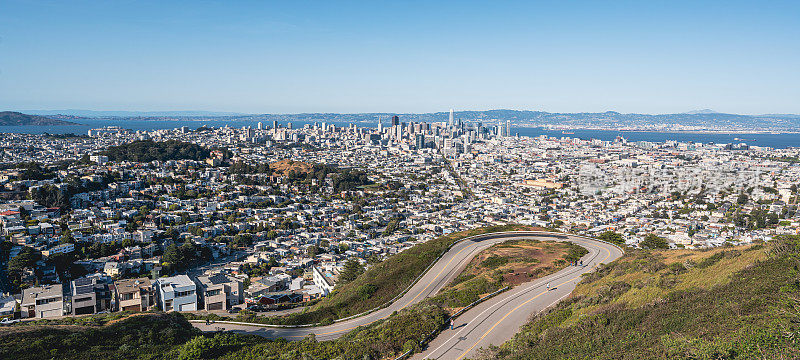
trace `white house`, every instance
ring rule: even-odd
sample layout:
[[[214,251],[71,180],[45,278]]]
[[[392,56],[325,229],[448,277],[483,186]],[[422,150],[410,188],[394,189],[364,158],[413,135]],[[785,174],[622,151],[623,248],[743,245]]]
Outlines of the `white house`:
[[[70,253],[74,251],[74,244],[70,243],[65,243],[67,244],[61,244],[53,247],[47,250],[42,251],[42,255],[49,257],[55,254],[68,253]]]
[[[198,310],[196,287],[195,283],[186,275],[178,275],[173,277],[159,278],[155,283],[157,290],[159,305],[163,311],[194,311]]]
[[[323,296],[327,296],[334,289],[335,285],[335,275],[329,271],[327,271],[315,266],[312,273],[314,284],[323,292]]]

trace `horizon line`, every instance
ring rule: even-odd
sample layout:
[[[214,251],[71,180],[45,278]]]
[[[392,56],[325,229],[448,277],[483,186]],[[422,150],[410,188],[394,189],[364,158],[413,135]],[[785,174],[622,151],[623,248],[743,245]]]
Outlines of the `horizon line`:
[[[388,112],[384,111],[378,112],[374,111],[360,112],[326,112],[322,111],[310,112],[243,112],[218,110],[106,110],[84,109],[16,109],[12,110],[1,110],[22,113],[29,113],[33,115],[56,115],[79,116],[59,112],[129,113],[153,116],[170,116],[168,115],[156,115],[160,113],[196,113],[200,115],[184,115],[188,116],[213,116],[217,117],[236,116],[281,115],[308,115],[319,114],[342,115],[367,115],[371,114],[380,115],[412,115],[435,114],[448,114],[451,110],[419,112]],[[614,110],[596,111],[552,111],[525,109],[500,108],[492,109],[468,110],[452,110],[456,113],[500,111],[535,112],[553,114],[597,114],[614,113],[626,115],[648,115],[652,116],[665,115],[699,115],[708,114],[754,116],[800,116],[800,114],[775,112],[771,113],[736,113],[720,112],[709,109],[700,109],[683,112],[661,113],[623,112]],[[100,115],[104,116],[124,116],[122,115]],[[40,114],[42,113],[53,113],[51,114]]]

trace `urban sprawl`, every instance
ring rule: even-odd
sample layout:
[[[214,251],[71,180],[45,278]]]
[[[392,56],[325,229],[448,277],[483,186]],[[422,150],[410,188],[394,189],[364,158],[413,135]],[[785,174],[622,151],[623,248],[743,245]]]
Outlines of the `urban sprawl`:
[[[134,131],[113,127],[90,130],[87,135],[58,135],[0,134],[0,223],[4,240],[0,249],[0,317],[43,318],[121,311],[235,312],[241,310],[290,312],[329,294],[336,286],[388,256],[444,234],[491,225],[515,223],[616,240],[634,248],[648,243],[674,248],[701,248],[766,241],[778,234],[798,234],[800,215],[796,212],[800,179],[798,150],[752,147],[742,144],[663,143],[587,140],[541,136],[534,138],[514,136],[507,121],[462,122],[451,116],[434,123],[405,123],[397,116],[381,119],[377,128],[316,123],[297,127],[258,123],[255,128],[211,128]]]

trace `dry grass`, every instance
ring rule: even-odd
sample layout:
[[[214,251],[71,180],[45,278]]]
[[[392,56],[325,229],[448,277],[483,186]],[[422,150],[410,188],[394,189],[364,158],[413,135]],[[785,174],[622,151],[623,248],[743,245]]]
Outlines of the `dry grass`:
[[[296,173],[308,173],[313,167],[309,164],[304,162],[286,159],[276,162],[270,164],[270,168],[276,173],[285,175],[292,170]]]
[[[707,250],[665,250],[649,251],[646,256],[641,252],[635,252],[617,260],[613,271],[598,280],[590,282],[585,281],[579,284],[570,297],[594,298],[603,297],[609,287],[616,283],[625,283],[631,285],[631,288],[611,301],[579,308],[563,325],[567,326],[576,323],[581,317],[595,313],[607,305],[624,305],[630,308],[635,308],[653,304],[662,301],[673,291],[697,289],[707,290],[715,286],[727,284],[735,273],[767,257],[767,248],[750,249],[753,245],[731,248],[718,248]],[[721,258],[705,268],[697,265],[716,256]],[[670,265],[684,269],[676,272]],[[731,257],[720,256],[729,253],[736,253]],[[629,271],[634,269],[644,271]],[[619,271],[620,268],[628,271]]]

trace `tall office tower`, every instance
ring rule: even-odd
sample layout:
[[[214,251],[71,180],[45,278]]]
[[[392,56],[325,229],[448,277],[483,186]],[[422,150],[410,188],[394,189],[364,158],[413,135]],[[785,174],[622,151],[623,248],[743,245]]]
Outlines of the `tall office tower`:
[[[263,122],[258,122],[257,125],[257,129],[259,130],[263,130],[264,124],[263,126]]]
[[[379,115],[378,124],[378,128],[377,126],[378,133],[382,133],[383,132],[383,128],[382,121],[381,117]]]
[[[392,126],[398,126],[400,124],[399,120],[399,116],[395,115],[396,116],[392,116],[392,123],[391,121]]]
[[[506,133],[506,137],[510,137],[511,136],[510,127],[510,120],[507,120],[506,123],[506,128],[505,126]]]
[[[452,128],[454,125],[454,110],[452,109],[450,109],[449,118],[449,123],[448,123],[450,128]]]
[[[423,149],[425,146],[425,135],[421,134],[416,134],[415,141],[415,145],[416,149]]]
[[[293,124],[292,122],[288,122],[287,125],[287,129],[291,130],[293,128]]]
[[[273,129],[277,129],[278,127],[278,122],[279,121],[275,120],[273,122]]]

